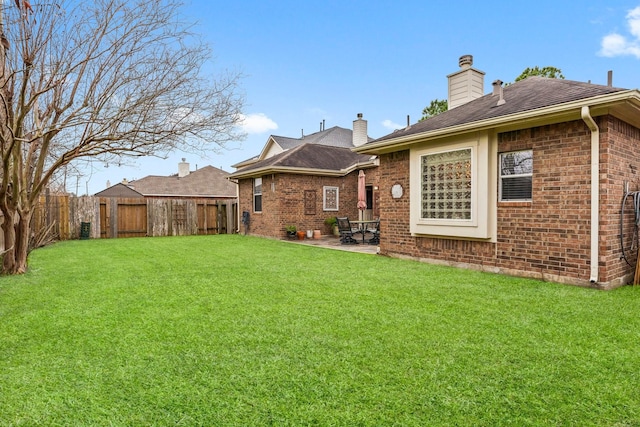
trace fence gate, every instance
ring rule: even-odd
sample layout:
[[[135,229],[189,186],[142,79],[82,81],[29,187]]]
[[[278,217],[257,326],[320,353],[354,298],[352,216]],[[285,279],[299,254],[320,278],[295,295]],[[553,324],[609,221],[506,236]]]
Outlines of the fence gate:
[[[197,207],[198,227],[198,234],[201,235],[218,234],[218,223],[217,219],[218,211],[218,206],[214,204],[210,204],[206,202],[202,203],[198,203]]]
[[[146,200],[133,198],[131,199],[126,199],[118,199],[117,208],[117,237],[143,237],[147,235],[147,204]]]

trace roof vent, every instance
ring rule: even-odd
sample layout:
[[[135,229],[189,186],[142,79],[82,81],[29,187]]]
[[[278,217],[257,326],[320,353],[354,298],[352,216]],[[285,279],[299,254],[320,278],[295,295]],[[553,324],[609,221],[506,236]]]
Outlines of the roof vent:
[[[492,95],[498,95],[499,97],[499,101],[498,99],[497,106],[499,106],[505,104],[506,102],[503,96],[503,89],[502,85],[503,83],[500,79],[496,80],[492,83],[493,87],[493,90]]]
[[[502,87],[503,82],[500,80],[498,79],[493,82],[492,81],[493,90],[492,95],[498,95],[500,94],[500,90]]]
[[[473,64],[473,56],[471,55],[464,55],[459,58],[459,64],[460,68],[470,68]]]

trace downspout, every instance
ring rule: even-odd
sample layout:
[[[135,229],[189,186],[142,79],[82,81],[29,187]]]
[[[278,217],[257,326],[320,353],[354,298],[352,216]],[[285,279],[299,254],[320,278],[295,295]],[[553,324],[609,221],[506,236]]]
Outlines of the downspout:
[[[237,201],[236,210],[236,222],[235,233],[238,234],[240,233],[241,214],[240,209],[240,200],[239,181],[238,179],[230,178],[227,177],[228,180],[236,184],[236,197]]]
[[[581,115],[583,120],[589,128],[591,132],[591,205],[591,240],[590,245],[591,249],[590,260],[590,282],[594,284],[598,282],[599,252],[599,145],[600,139],[598,126],[590,114],[590,110],[588,106],[583,106],[581,110]]]

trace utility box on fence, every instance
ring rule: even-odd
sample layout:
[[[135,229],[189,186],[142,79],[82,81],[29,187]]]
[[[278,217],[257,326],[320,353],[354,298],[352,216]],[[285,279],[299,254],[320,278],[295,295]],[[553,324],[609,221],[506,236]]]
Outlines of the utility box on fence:
[[[88,239],[90,238],[91,224],[90,222],[81,222],[80,233],[80,239],[83,240]]]

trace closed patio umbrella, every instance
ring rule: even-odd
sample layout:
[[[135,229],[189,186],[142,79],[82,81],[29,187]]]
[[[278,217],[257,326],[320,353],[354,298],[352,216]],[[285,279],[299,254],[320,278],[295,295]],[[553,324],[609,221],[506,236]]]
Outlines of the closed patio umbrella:
[[[365,178],[365,174],[363,170],[360,170],[358,177],[358,199],[357,206],[360,211],[364,211],[367,207],[366,198],[366,193],[365,184],[366,186]],[[361,215],[362,218],[362,212]]]

